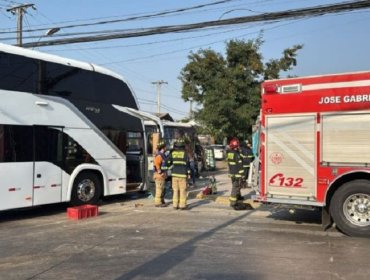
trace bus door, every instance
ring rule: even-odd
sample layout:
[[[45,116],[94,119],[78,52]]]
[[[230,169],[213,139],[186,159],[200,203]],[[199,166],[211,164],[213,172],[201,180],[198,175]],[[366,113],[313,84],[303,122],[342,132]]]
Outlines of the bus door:
[[[127,149],[126,153],[127,165],[126,164],[127,170],[127,191],[133,190],[137,190],[137,188],[144,182],[145,174],[145,170],[144,147],[144,140],[142,132],[127,132]]]
[[[0,125],[0,200],[0,210],[32,206],[33,157],[33,126],[11,125]]]
[[[140,134],[140,149],[135,151],[134,147],[136,146],[135,141],[135,133],[129,132],[127,138],[128,144],[126,156],[127,156],[127,190],[136,190],[139,185],[143,183],[150,183],[151,172],[149,171],[152,167],[151,157],[148,158],[148,153],[144,149],[146,145],[143,142],[144,136]],[[154,125],[156,131],[158,126],[158,129],[162,136],[164,136],[164,127],[161,119],[158,117],[151,114],[134,109],[117,105],[111,105],[115,108],[120,111],[133,116],[142,120],[143,121],[149,121],[154,122],[148,126]],[[147,136],[149,131],[146,131]]]
[[[62,198],[62,178],[63,156],[63,129],[60,127],[34,126],[34,169],[33,200],[33,205],[36,205],[61,202]]]
[[[160,133],[159,133],[154,130],[146,133],[147,137],[147,149],[146,153],[147,161],[147,166],[146,171],[147,169],[147,175],[146,175],[148,182],[146,183],[150,184],[154,184],[153,174],[154,172],[153,168],[154,164],[154,157],[160,137]]]

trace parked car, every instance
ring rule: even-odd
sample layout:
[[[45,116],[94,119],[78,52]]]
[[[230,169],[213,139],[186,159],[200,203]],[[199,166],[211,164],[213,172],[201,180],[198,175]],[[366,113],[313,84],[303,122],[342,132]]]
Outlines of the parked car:
[[[225,157],[225,146],[221,145],[211,145],[211,147],[212,147],[214,151],[214,155],[216,160],[223,160]]]

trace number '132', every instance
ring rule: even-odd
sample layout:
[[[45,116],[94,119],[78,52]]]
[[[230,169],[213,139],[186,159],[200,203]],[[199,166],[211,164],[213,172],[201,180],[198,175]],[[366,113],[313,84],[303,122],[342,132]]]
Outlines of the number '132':
[[[282,187],[300,188],[302,187],[303,179],[304,178],[300,178],[286,177],[281,173],[277,173],[270,178],[269,183],[270,185]]]

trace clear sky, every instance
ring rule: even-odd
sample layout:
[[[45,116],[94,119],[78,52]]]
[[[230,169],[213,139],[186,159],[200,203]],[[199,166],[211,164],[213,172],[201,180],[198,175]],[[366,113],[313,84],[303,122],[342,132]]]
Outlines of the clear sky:
[[[181,99],[181,83],[178,78],[181,70],[187,63],[187,57],[191,51],[195,52],[201,48],[211,48],[223,54],[225,50],[225,42],[231,39],[255,39],[262,29],[265,42],[262,48],[262,53],[266,61],[272,58],[278,58],[284,49],[295,44],[303,44],[304,48],[298,52],[298,66],[288,73],[282,73],[282,77],[288,75],[309,75],[370,70],[370,9],[360,11],[302,19],[268,23],[245,24],[180,33],[124,39],[35,48],[40,51],[94,63],[110,69],[124,76],[134,90],[142,111],[156,112],[156,89],[152,82],[159,80],[166,81],[161,90],[161,112],[169,112],[176,120],[188,116],[190,105]],[[190,0],[184,1],[162,0],[35,0],[26,2],[35,4],[36,10],[29,9],[24,19],[24,29],[47,28],[126,18],[217,2],[209,0]],[[254,15],[265,12],[272,12],[332,3],[344,2],[345,0],[230,0],[223,4],[214,5],[188,11],[149,19],[126,21],[113,24],[105,24],[73,28],[62,28],[53,38],[70,33],[122,29],[133,29],[166,25],[184,24],[242,16]],[[0,0],[0,42],[14,44],[16,17],[5,9],[23,2],[8,0]],[[44,36],[45,30],[24,33],[24,42],[48,40]],[[27,39],[26,36],[36,36],[32,39]]]

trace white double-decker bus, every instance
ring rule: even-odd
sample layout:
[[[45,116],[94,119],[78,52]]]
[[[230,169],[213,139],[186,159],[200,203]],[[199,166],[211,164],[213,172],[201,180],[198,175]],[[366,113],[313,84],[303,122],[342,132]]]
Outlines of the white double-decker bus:
[[[138,109],[136,98],[127,83],[118,75],[99,66],[12,46],[0,44],[0,210],[71,201],[75,205],[90,203],[96,203],[100,197],[124,193],[131,190],[141,190],[145,184],[145,163],[144,158],[145,146],[143,121],[124,112],[124,108]]]

